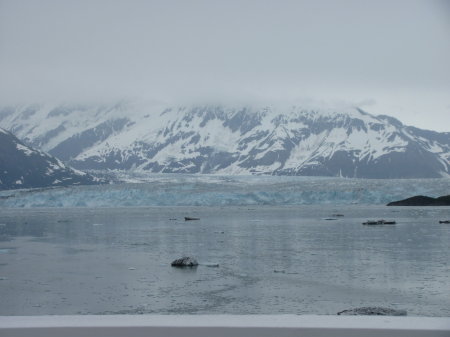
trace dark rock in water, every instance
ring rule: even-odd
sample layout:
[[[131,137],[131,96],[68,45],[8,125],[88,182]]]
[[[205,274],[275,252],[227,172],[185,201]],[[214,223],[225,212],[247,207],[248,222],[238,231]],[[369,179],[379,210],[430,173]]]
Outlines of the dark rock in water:
[[[450,220],[440,220],[439,223],[442,224],[450,224]]]
[[[377,307],[359,307],[361,308],[350,309],[342,311],[337,313],[337,315],[372,315],[393,316],[406,316],[407,312],[404,310],[397,310],[389,308]]]
[[[184,217],[185,221],[187,221],[200,220],[200,218],[192,217]]]
[[[196,259],[191,257],[182,257],[182,258],[174,260],[171,264],[171,266],[176,267],[193,267],[198,266],[198,263]]]
[[[391,202],[386,205],[388,206],[450,206],[450,195],[438,197],[439,198],[434,198],[426,196],[422,196],[421,195],[417,196],[413,196],[413,197],[398,201]]]

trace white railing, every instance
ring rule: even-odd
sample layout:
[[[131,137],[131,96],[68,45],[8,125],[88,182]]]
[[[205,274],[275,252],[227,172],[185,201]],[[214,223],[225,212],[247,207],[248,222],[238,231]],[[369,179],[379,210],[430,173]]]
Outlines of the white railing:
[[[358,316],[330,316],[264,315],[244,315],[240,316],[224,315],[128,315],[101,316],[88,315],[84,316],[0,316],[0,337],[86,337],[116,337],[120,336],[129,337],[220,337],[228,336],[237,337],[285,337],[289,336],[328,337],[352,336],[365,337],[381,336],[406,337],[450,337],[450,318],[416,317]]]

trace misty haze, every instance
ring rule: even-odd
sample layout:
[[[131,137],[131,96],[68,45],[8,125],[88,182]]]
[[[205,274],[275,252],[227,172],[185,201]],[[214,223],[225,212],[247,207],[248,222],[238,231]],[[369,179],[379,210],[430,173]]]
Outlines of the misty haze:
[[[155,314],[181,315],[220,314],[370,315],[450,317],[450,94],[450,4],[444,0],[413,1],[217,1],[110,1],[0,0],[0,323],[9,316]]]

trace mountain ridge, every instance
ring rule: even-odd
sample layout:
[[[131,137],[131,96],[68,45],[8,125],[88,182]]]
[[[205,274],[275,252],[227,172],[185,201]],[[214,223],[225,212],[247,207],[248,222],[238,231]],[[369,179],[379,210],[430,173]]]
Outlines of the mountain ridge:
[[[386,115],[374,116],[356,107],[314,109],[297,106],[284,107],[256,106],[193,105],[189,106],[169,106],[162,104],[146,104],[124,101],[116,104],[91,106],[85,105],[32,106],[0,109],[0,125],[16,133],[29,144],[42,149],[78,169],[98,169],[139,170],[163,173],[199,173],[337,176],[363,178],[432,178],[449,176],[450,171],[450,133],[442,133],[404,125],[398,120]]]
[[[70,168],[65,165],[58,159],[40,151],[27,146],[11,133],[1,128],[0,129],[0,190],[7,189],[14,189],[63,186],[96,184],[102,181],[86,173]]]

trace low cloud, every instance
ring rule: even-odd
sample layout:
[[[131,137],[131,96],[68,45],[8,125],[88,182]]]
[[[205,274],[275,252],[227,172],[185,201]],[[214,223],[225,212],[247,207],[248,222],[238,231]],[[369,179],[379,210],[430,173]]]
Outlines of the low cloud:
[[[448,6],[439,1],[388,1],[366,2],[347,0],[337,2],[325,1],[283,1],[255,0],[139,1],[82,1],[56,0],[28,1],[0,0],[0,99],[2,103],[42,101],[104,101],[140,97],[168,102],[218,102],[251,103],[308,101],[344,102],[365,107],[375,107],[395,103],[397,93],[411,98],[399,100],[406,110],[411,106],[428,102],[429,92],[450,92],[450,46],[448,42]],[[434,106],[422,119],[432,120]],[[447,101],[440,101],[439,106],[446,106]],[[440,94],[433,99],[442,99]]]

